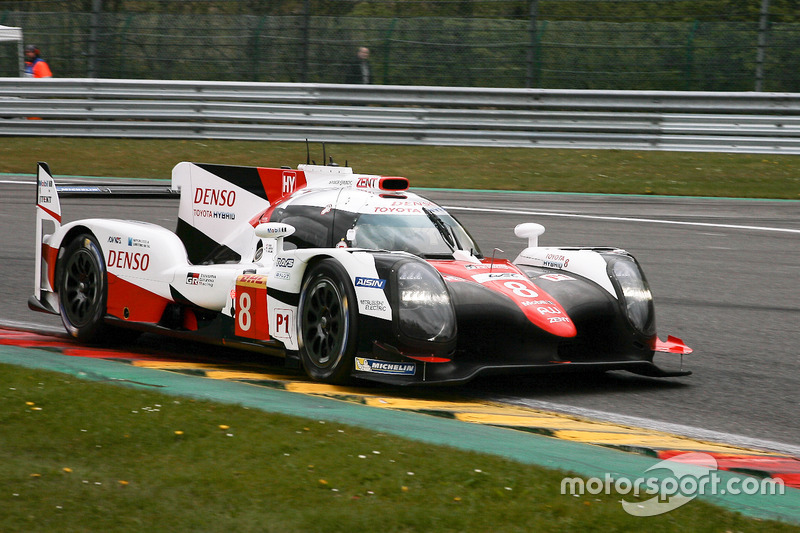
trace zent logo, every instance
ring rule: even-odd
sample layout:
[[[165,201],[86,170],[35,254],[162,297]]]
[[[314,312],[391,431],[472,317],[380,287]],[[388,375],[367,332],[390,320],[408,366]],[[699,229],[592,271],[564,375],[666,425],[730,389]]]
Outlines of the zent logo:
[[[383,289],[387,280],[381,279],[369,278],[359,277],[355,277],[355,287],[363,287]]]
[[[358,178],[356,185],[357,188],[374,188],[378,186],[379,182],[379,178]]]

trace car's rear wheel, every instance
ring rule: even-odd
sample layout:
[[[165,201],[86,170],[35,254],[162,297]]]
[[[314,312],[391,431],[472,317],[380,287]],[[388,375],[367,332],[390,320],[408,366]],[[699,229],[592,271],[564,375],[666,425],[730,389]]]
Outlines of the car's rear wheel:
[[[310,268],[302,287],[298,309],[299,342],[300,354],[305,370],[312,379],[334,383],[347,382],[352,371],[357,345],[357,313],[355,291],[344,268],[334,259],[325,259]]]
[[[65,249],[60,265],[57,291],[59,296],[60,314],[65,327],[70,334],[81,342],[90,342],[97,341],[107,332],[103,319],[106,312],[107,283],[104,260],[99,245],[91,234],[82,234],[71,241]]]

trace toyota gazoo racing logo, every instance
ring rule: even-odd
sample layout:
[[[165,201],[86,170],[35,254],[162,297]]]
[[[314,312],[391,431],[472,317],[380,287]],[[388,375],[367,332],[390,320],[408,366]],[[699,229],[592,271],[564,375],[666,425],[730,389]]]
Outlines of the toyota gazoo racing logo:
[[[216,275],[212,274],[198,273],[188,272],[186,279],[186,284],[189,285],[202,286],[213,287],[216,280]]]

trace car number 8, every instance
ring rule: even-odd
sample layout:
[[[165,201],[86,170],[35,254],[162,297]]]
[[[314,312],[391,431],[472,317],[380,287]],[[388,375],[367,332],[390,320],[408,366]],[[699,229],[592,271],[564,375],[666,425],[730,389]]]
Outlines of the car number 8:
[[[239,298],[238,319],[238,323],[241,330],[246,331],[250,329],[252,320],[250,312],[251,304],[251,295],[247,292],[242,292]]]
[[[528,287],[524,284],[520,282],[513,281],[509,281],[504,283],[505,287],[509,289],[517,296],[525,298],[534,298],[538,297],[538,293]]]

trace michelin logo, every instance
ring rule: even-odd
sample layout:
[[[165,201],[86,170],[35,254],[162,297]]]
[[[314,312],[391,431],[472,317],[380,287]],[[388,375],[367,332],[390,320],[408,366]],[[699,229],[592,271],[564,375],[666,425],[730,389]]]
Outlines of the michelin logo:
[[[363,287],[383,289],[386,283],[386,280],[382,279],[369,278],[361,277],[355,277],[355,287]]]
[[[414,375],[416,371],[416,363],[398,363],[362,358],[355,358],[355,367],[357,371],[394,375]]]

